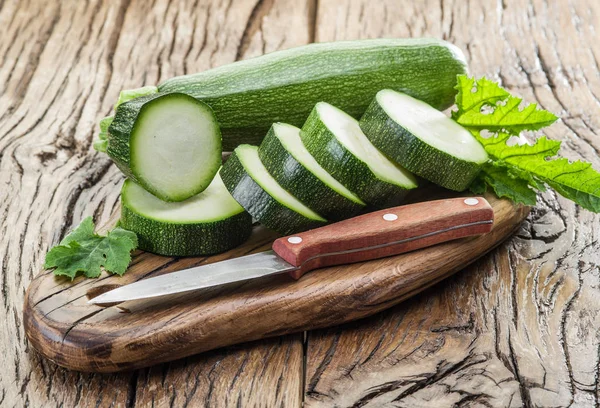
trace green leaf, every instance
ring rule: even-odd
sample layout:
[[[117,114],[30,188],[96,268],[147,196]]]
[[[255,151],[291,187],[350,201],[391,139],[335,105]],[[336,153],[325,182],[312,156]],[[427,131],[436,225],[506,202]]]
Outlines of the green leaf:
[[[458,92],[456,98],[456,103],[458,111],[452,111],[452,116],[455,120],[462,116],[467,112],[480,112],[484,105],[494,105],[500,101],[505,99],[510,96],[509,92],[500,87],[496,82],[490,81],[483,77],[476,81],[474,78],[470,78],[465,75],[459,75],[457,78],[457,84],[455,88]]]
[[[512,174],[509,168],[501,165],[489,164],[484,167],[480,176],[486,184],[490,186],[498,197],[507,197],[516,202],[528,205],[535,205],[537,197],[536,192],[530,188],[528,181]]]
[[[478,176],[471,184],[469,188],[472,193],[477,194],[484,194],[487,190],[487,186],[486,182],[483,177],[484,173],[482,171]]]
[[[512,136],[518,136],[522,130],[538,130],[556,121],[556,116],[549,112],[537,109],[535,103],[521,107],[522,100],[511,95],[496,83],[483,78],[476,80],[459,75],[458,80],[456,101],[458,109],[452,113],[454,119],[470,131],[484,147],[491,160],[491,164],[486,165],[471,190],[482,191],[482,184],[492,187],[497,195],[509,197],[515,201],[531,205],[535,204],[535,190],[544,191],[548,185],[565,197],[593,212],[600,212],[600,174],[592,168],[590,163],[581,161],[571,162],[563,158],[555,158],[559,151],[561,143],[542,136],[532,144],[517,144],[510,146],[507,143]],[[491,137],[482,137],[483,130],[491,132]]]
[[[97,235],[94,231],[95,226],[90,216],[82,221],[80,225],[63,239],[60,244],[54,247],[47,253],[45,261],[45,269],[55,268],[53,274],[67,276],[74,279],[80,271],[87,277],[94,278],[100,276],[103,266],[106,271],[120,275],[124,274],[131,260],[131,252],[137,247],[138,243],[136,234],[118,227],[109,232],[106,236]]]
[[[501,131],[516,135],[525,130],[538,130],[555,122],[557,118],[553,113],[537,109],[537,104],[522,105],[522,99],[511,95],[496,83],[484,77],[478,80],[471,79],[459,75],[457,87],[459,91],[456,98],[456,103],[459,110],[453,114],[453,118],[460,124],[472,130],[479,129],[485,129],[491,131]],[[488,108],[488,112],[483,111]]]

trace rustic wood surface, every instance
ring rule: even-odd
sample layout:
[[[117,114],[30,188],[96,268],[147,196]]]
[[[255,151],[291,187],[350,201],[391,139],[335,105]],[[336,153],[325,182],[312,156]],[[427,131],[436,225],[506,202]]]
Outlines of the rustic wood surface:
[[[468,207],[460,198],[411,205],[386,211],[405,214],[414,220],[423,215],[423,208],[429,208],[429,221],[397,233],[404,234],[427,230],[444,231],[443,225],[458,225],[494,219],[494,224],[481,224],[431,235],[396,246],[398,253],[430,245],[454,238],[465,237],[421,250],[353,265],[344,264],[319,270],[298,281],[284,275],[149,300],[135,300],[105,307],[87,304],[88,299],[121,285],[191,267],[262,251],[268,248],[273,240],[273,233],[259,226],[246,243],[228,252],[210,257],[174,259],[138,251],[125,277],[105,274],[95,281],[81,277],[72,282],[66,279],[56,279],[50,270],[40,274],[31,284],[26,294],[23,325],[30,345],[53,362],[76,371],[97,372],[129,371],[239,343],[336,325],[366,317],[393,306],[460,270],[502,242],[518,228],[528,212],[527,208],[489,195],[490,205],[482,199],[476,207]],[[351,220],[356,223],[372,222],[376,212]],[[297,235],[316,235],[319,229]],[[334,225],[320,230],[340,228]]]
[[[0,406],[197,406],[209,401],[211,406],[300,406],[303,399],[306,406],[596,406],[600,405],[600,287],[598,230],[600,219],[548,191],[515,237],[490,255],[422,295],[360,323],[238,346],[127,374],[111,375],[80,374],[62,369],[33,353],[24,336],[21,311],[26,287],[40,269],[46,250],[87,215],[103,223],[117,206],[121,174],[106,158],[90,148],[97,120],[109,112],[120,89],[152,84],[168,77],[314,41],[392,36],[433,36],[448,39],[464,49],[475,75],[485,74],[564,118],[548,130],[547,135],[564,141],[563,155],[585,158],[600,169],[600,37],[600,3],[593,0],[416,1],[396,0],[377,2],[361,0],[255,1],[82,1],[0,0],[0,235],[1,292],[0,329]]]

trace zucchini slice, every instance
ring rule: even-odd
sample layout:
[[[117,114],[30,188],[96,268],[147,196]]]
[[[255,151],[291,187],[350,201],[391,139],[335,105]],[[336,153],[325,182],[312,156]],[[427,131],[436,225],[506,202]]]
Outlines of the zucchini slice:
[[[140,249],[162,255],[171,256],[189,256],[208,255],[223,252],[239,245],[250,236],[252,228],[252,217],[233,199],[225,187],[218,173],[209,186],[201,193],[181,202],[166,202],[159,199],[131,180],[125,180],[121,193],[122,206],[121,217],[121,224],[125,229],[135,232],[138,237]]]
[[[413,175],[390,160],[379,151],[373,145],[361,130],[357,120],[334,106],[324,102],[319,102],[315,106],[301,130],[302,141],[310,153],[323,168],[347,188],[358,195],[364,201],[374,206],[384,206],[390,203],[399,201],[406,195],[408,191],[417,187],[417,182]]]
[[[223,166],[220,173],[225,185],[235,200],[258,221],[267,227],[280,233],[286,235],[324,225],[327,221],[279,185],[275,179],[270,175],[260,160],[257,147],[249,145],[239,145]]]
[[[477,175],[481,167],[488,159],[487,154],[482,146],[471,133],[441,112],[424,102],[402,93],[391,90],[381,90],[360,120],[361,129],[378,149],[401,165],[417,175],[446,188],[457,191],[463,191],[468,187]]]
[[[190,96],[178,92],[168,94],[153,94],[130,100],[119,105],[108,131],[107,153],[127,177],[131,179],[159,198],[165,201],[182,201],[203,191],[210,184],[221,165],[221,134],[215,117],[211,109],[205,104]]]
[[[340,220],[350,217],[360,211],[366,205],[362,200],[335,179],[321,167],[304,146],[300,137],[300,129],[291,125],[280,123],[274,123],[270,129],[260,146],[258,151],[260,159],[268,171],[280,185],[313,210],[329,220]]]

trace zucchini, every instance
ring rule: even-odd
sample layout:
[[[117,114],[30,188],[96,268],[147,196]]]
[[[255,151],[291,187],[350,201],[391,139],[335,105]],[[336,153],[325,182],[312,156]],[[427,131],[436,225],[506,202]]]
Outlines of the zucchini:
[[[249,145],[239,145],[221,168],[220,174],[225,185],[235,200],[258,221],[266,227],[285,235],[324,225],[328,221],[305,205],[278,184],[276,180],[270,175],[260,160],[257,147]]]
[[[320,102],[314,108],[301,130],[301,139],[307,149],[319,164],[329,173],[347,188],[355,193],[363,200],[369,204],[379,207],[398,202],[406,195],[408,191],[417,187],[417,182],[413,175],[391,161],[373,146],[361,130],[357,121],[349,115],[328,103]]]
[[[266,169],[280,185],[313,210],[327,219],[335,221],[350,217],[358,212],[364,207],[365,203],[353,193],[336,180],[319,165],[304,146],[300,137],[300,131],[297,127],[281,123],[274,123],[258,149],[259,156]]]
[[[472,134],[446,115],[427,104],[408,95],[391,90],[381,90],[360,120],[361,129],[376,147],[399,164],[417,175],[446,188],[457,191],[464,191],[475,178],[488,157],[483,147]]]
[[[189,256],[208,255],[223,252],[239,245],[250,236],[252,228],[252,218],[230,195],[218,174],[202,193],[181,202],[166,202],[159,199],[131,180],[125,180],[121,193],[121,224],[125,229],[135,232],[138,237],[140,249],[162,255],[171,256]]]
[[[300,127],[315,104],[321,100],[337,106],[356,118],[362,115],[377,92],[385,88],[401,90],[440,109],[448,108],[454,103],[456,79],[457,75],[467,73],[467,65],[462,51],[455,46],[439,39],[408,38],[404,39],[375,39],[312,44],[277,52],[215,68],[199,73],[171,78],[157,86],[160,92],[184,92],[205,102],[215,111],[223,134],[223,148],[228,151],[243,143],[259,144],[273,122],[281,121]]]
[[[126,176],[134,181],[159,198],[166,201],[182,201],[203,191],[212,181],[221,164],[221,134],[213,112],[207,105],[188,95],[177,93],[168,94],[152,94],[133,99],[119,105],[114,118],[108,128],[107,143],[107,153]]]

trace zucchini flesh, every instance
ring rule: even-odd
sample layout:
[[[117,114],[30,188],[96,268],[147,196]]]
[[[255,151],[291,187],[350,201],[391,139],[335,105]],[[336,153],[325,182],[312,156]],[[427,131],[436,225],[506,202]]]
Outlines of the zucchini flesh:
[[[258,149],[260,159],[268,171],[279,184],[314,211],[329,220],[339,220],[350,217],[360,211],[366,205],[362,200],[335,179],[321,167],[308,151],[301,141],[299,128],[291,125],[280,123],[274,123]]]
[[[165,201],[182,201],[203,191],[213,179],[221,164],[221,134],[214,114],[207,105],[188,95],[178,93],[146,95],[123,103],[118,107],[114,118],[108,129],[107,143],[107,153],[128,178],[132,179],[154,195]]]
[[[379,207],[397,203],[406,195],[408,191],[417,187],[417,182],[413,175],[390,160],[374,147],[367,137],[363,134],[357,121],[346,113],[327,103],[321,102],[316,105],[302,128],[301,135],[302,141],[310,153],[322,167],[341,183],[367,203]]]
[[[385,154],[410,171],[436,184],[455,191],[463,191],[468,187],[477,175],[482,165],[489,159],[483,147],[471,133],[441,112],[427,104],[408,95],[391,90],[381,90],[359,122],[361,128],[374,145]]]
[[[401,39],[374,39],[312,44],[273,53],[219,67],[199,73],[171,78],[157,86],[160,92],[183,92],[202,100],[212,107],[219,121],[223,135],[223,146],[225,150],[231,150],[241,143],[259,144],[273,122],[279,121],[301,126],[315,104],[320,101],[329,102],[357,118],[362,115],[377,92],[385,88],[401,90],[427,102],[436,108],[445,109],[453,104],[455,95],[456,75],[467,73],[467,65],[462,51],[455,46],[439,39],[417,38]]]
[[[286,235],[324,225],[327,221],[280,186],[277,182],[268,172],[260,160],[257,147],[249,145],[239,145],[223,166],[220,173],[225,185],[235,200],[258,221],[266,227]]]
[[[123,185],[121,195],[122,204],[121,223],[124,228],[137,233],[140,249],[166,256],[193,256],[214,254],[228,250],[244,242],[250,235],[252,228],[252,217],[233,199],[225,187],[218,174],[208,187],[201,193],[181,202],[166,202],[159,199],[128,178]]]

